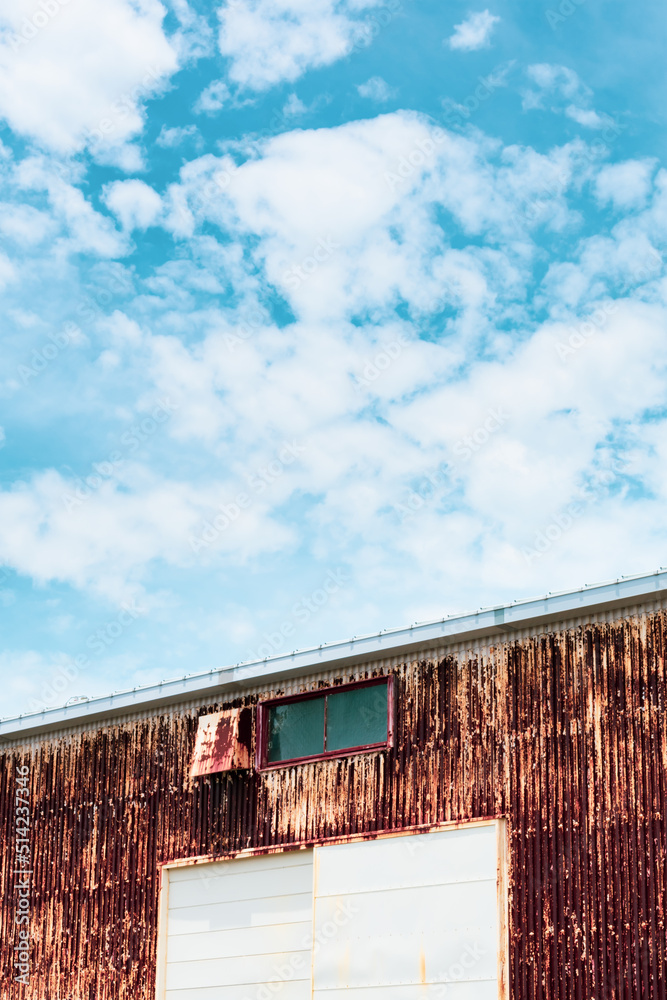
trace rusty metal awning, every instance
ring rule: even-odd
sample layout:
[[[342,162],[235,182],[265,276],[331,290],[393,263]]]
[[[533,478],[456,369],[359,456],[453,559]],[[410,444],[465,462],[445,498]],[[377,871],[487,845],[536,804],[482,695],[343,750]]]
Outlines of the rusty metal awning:
[[[251,768],[252,716],[252,708],[245,708],[235,708],[200,716],[190,774],[194,777],[228,771]]]

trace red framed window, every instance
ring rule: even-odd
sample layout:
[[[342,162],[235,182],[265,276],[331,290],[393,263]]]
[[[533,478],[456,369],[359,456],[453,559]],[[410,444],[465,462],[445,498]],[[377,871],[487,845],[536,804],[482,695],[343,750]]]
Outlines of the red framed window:
[[[283,766],[287,764],[385,749],[393,744],[393,695],[394,677],[390,676],[323,689],[298,695],[267,700],[259,703],[256,754],[257,769]]]

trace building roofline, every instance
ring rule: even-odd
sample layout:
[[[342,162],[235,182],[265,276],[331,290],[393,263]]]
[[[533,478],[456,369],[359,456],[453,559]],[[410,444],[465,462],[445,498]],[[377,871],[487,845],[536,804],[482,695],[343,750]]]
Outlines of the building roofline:
[[[330,667],[367,662],[404,652],[432,647],[500,632],[510,635],[518,629],[586,613],[592,613],[640,603],[667,591],[667,569],[662,568],[655,573],[624,577],[605,583],[581,587],[577,590],[551,593],[539,598],[525,599],[468,613],[448,616],[441,619],[325,644],[263,659],[212,670],[59,707],[0,720],[0,741],[48,733],[75,725],[111,720],[115,717],[168,706],[195,699],[228,695],[256,683],[295,677]]]

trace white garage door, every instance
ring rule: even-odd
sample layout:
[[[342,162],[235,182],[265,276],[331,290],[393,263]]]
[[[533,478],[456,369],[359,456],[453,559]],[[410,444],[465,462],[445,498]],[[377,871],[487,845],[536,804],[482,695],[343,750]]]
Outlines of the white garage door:
[[[313,851],[287,853],[175,868],[169,871],[166,970],[162,995],[167,1000],[268,1000],[271,996],[284,1000],[311,1000]]]
[[[316,851],[315,934],[313,969],[313,1000],[411,1000],[497,1000],[498,926],[496,826],[474,826],[462,829],[333,846]]]
[[[157,1000],[404,1000],[497,1000],[499,993],[497,975],[499,946],[496,824],[396,837],[170,869],[163,905]]]

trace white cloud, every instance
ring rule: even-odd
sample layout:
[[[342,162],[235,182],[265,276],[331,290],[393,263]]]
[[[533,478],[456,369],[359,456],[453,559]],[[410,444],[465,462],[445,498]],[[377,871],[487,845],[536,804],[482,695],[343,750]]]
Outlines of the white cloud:
[[[599,172],[595,180],[595,188],[598,201],[602,204],[611,202],[617,209],[627,209],[643,205],[650,191],[651,185],[651,177],[655,165],[653,161],[643,160],[629,160],[624,162],[603,167]]]
[[[216,113],[230,100],[230,93],[226,83],[222,80],[216,80],[207,86],[196,101],[193,109],[196,114],[206,114],[211,115]]]
[[[202,157],[181,170],[181,185],[170,190],[172,226],[183,233],[186,220],[192,233],[205,219],[244,239],[252,237],[257,246],[248,253],[299,316],[319,321],[329,315],[351,316],[356,310],[379,309],[389,318],[402,299],[417,311],[427,311],[448,300],[460,310],[459,321],[485,328],[482,315],[499,308],[506,293],[512,299],[530,269],[529,231],[542,224],[556,230],[573,221],[564,198],[578,153],[573,146],[542,157],[531,150],[511,148],[501,153],[493,142],[434,131],[428,120],[402,112],[330,129],[296,131],[270,139],[238,168],[228,158]],[[507,243],[503,250],[471,250],[459,255],[448,248],[448,233],[461,225],[467,233],[486,233]],[[432,220],[437,205],[451,216],[445,231]],[[526,241],[516,257],[516,240]]]
[[[369,41],[372,31],[359,15],[363,10],[378,5],[379,0],[267,0],[248,0],[242,4],[229,4],[219,10],[220,23],[219,46],[222,54],[230,59],[229,77],[233,82],[256,91],[262,91],[284,81],[294,81],[308,69],[329,65],[347,55],[355,44],[362,45]]]
[[[662,280],[663,260],[659,249],[665,243],[659,238],[652,242],[647,233],[652,214],[650,210],[631,221],[625,220],[615,226],[610,235],[597,235],[582,239],[569,261],[553,261],[543,280],[544,301],[549,301],[553,310],[560,306],[571,309],[579,308],[605,296],[612,297],[630,288],[654,298],[656,293],[653,284]]]
[[[107,205],[120,221],[124,230],[129,231],[133,229],[145,229],[156,223],[161,213],[162,207],[161,198],[157,192],[143,181],[136,179],[122,181],[117,181],[107,185],[104,191],[104,200]]]
[[[41,583],[55,580],[93,591],[119,603],[138,592],[139,582],[151,561],[159,559],[184,568],[194,563],[193,538],[200,539],[208,522],[219,516],[221,503],[233,503],[238,492],[248,484],[226,480],[197,486],[157,477],[146,468],[124,457],[114,478],[96,477],[103,482],[91,488],[51,469],[35,475],[29,483],[0,493],[0,562]],[[274,519],[265,499],[258,494],[231,531],[219,530],[213,547],[203,546],[202,559],[225,559],[240,563],[260,553],[268,552],[294,544],[294,532]],[[273,503],[289,498],[292,487],[286,475],[273,492]]]
[[[0,114],[17,134],[32,139],[44,148],[69,155],[89,144],[103,156],[121,147],[143,127],[142,102],[160,90],[178,65],[177,53],[162,29],[166,9],[156,0],[92,0],[64,5],[57,0],[40,8],[21,0],[7,0],[0,16]]]
[[[307,110],[307,106],[298,97],[295,93],[291,93],[282,109],[283,116],[287,119],[302,116]]]
[[[492,15],[488,9],[481,12],[472,13],[462,22],[456,25],[453,33],[448,40],[448,45],[452,50],[473,51],[488,47],[494,27],[500,20],[500,16]]]
[[[192,5],[186,0],[169,0],[169,6],[177,18],[180,26],[172,41],[182,62],[191,62],[197,59],[210,57],[215,54],[215,46],[214,31],[205,15],[197,13]]]
[[[380,103],[390,100],[396,93],[396,89],[389,86],[383,78],[378,76],[374,76],[364,83],[357,86],[357,91],[361,97]]]
[[[98,329],[110,337],[113,342],[120,346],[128,346],[135,350],[141,345],[143,337],[141,329],[138,323],[128,317],[119,310],[115,310],[110,317],[103,319],[98,325]]]
[[[622,471],[600,481],[610,457],[644,469],[654,461],[639,429],[647,407],[658,414],[667,401],[667,351],[657,266],[648,276],[632,275],[632,261],[660,258],[649,237],[664,230],[667,179],[660,173],[647,209],[602,235],[576,240],[579,217],[568,205],[573,191],[579,204],[594,191],[600,199],[642,178],[606,177],[580,141],[540,154],[526,146],[504,146],[475,132],[465,136],[439,132],[422,116],[398,113],[333,128],[299,130],[242,148],[238,166],[227,156],[201,156],[185,165],[163,202],[190,214],[178,255],[141,282],[140,297],[95,326],[105,350],[87,377],[122,381],[146,390],[140,406],[163,394],[180,402],[165,430],[169,468],[196,468],[188,484],[129,462],[119,481],[107,483],[71,515],[61,501],[72,480],[52,470],[0,493],[0,559],[41,583],[56,579],[118,599],[167,565],[190,571],[194,562],[228,568],[303,544],[319,561],[353,566],[352,604],[362,589],[389,599],[399,580],[443,600],[466,600],[481,587],[492,593],[499,579],[526,591],[547,564],[521,554],[591,483],[601,482],[546,557],[553,586],[575,584],[578,572],[603,576],[613,565],[605,539],[615,524],[615,565],[641,569],[664,539],[658,510],[666,497],[636,500]],[[296,441],[304,452],[205,552],[194,554],[187,538],[269,464],[284,441]],[[447,472],[405,522],[397,509],[445,461]],[[265,306],[278,291],[294,318],[276,325]],[[615,310],[592,319],[618,283],[628,291]],[[543,230],[570,231],[566,256]],[[342,632],[358,613],[353,607],[333,623]],[[549,265],[544,282],[534,278],[537,257]],[[657,491],[665,480],[656,472],[642,476]],[[485,429],[491,411],[502,416],[491,433]]]
[[[605,128],[611,123],[611,119],[606,116],[601,115],[593,109],[586,109],[578,107],[575,105],[569,105],[565,110],[565,115],[585,127],[595,129],[601,129]]]
[[[526,73],[534,86],[522,93],[522,105],[524,110],[543,109],[548,97],[550,110],[556,113],[561,113],[585,128],[600,130],[615,124],[612,117],[599,113],[591,107],[593,92],[583,83],[575,72],[566,66],[550,64],[534,64],[527,68]]]
[[[526,73],[530,80],[537,86],[540,93],[536,95],[540,100],[543,93],[555,92],[570,100],[584,96],[588,98],[591,94],[589,88],[585,87],[575,72],[567,67],[561,65],[545,64],[533,64],[527,68]]]
[[[9,284],[17,279],[17,273],[15,268],[8,256],[1,251],[0,252],[0,289],[4,289]]]
[[[0,231],[7,238],[21,246],[34,246],[40,243],[55,230],[54,221],[48,213],[41,211],[30,205],[17,203],[0,203]]]
[[[70,174],[65,170],[57,170],[45,156],[26,157],[18,166],[16,173],[17,185],[26,190],[46,193],[54,217],[66,234],[58,240],[58,246],[71,253],[88,253],[102,257],[112,257],[122,255],[126,248],[126,241],[114,227],[110,219],[95,211],[80,189],[72,181],[78,179],[75,170]]]
[[[102,165],[115,167],[126,173],[137,173],[146,170],[146,164],[142,148],[136,143],[124,141],[119,143],[114,141],[107,142],[104,138],[93,138],[90,145],[90,150],[95,161]]]
[[[533,326],[522,305],[526,279],[532,272],[531,230],[536,226],[573,224],[566,197],[591,172],[591,160],[581,143],[554,150],[546,157],[519,146],[502,149],[482,139],[447,135],[434,143],[425,119],[398,114],[327,130],[303,131],[270,139],[253,159],[228,172],[228,184],[204,204],[194,196],[224,161],[207,160],[182,175],[197,212],[243,238],[251,233],[267,277],[288,299],[300,322],[277,333],[261,322],[247,338],[235,338],[233,323],[193,352],[176,343],[161,341],[160,388],[179,392],[184,401],[180,418],[192,417],[178,432],[205,438],[228,435],[235,426],[246,441],[266,432],[268,411],[273,432],[307,437],[309,475],[301,489],[323,495],[315,518],[324,525],[352,525],[370,540],[388,530],[383,507],[405,496],[409,479],[456,456],[456,445],[484,424],[490,406],[503,407],[513,416],[483,452],[454,471],[457,508],[474,511],[457,525],[450,519],[442,559],[461,568],[481,541],[496,569],[506,558],[518,580],[527,567],[520,550],[597,469],[599,452],[618,420],[631,421],[663,398],[667,356],[661,337],[662,311],[630,302],[590,324],[588,317],[608,290],[599,278],[631,273],[625,262],[642,247],[619,236],[616,249],[581,242],[582,262],[571,267],[583,274],[588,304],[573,299],[566,323]],[[495,333],[499,360],[487,366],[476,361],[470,379],[453,374],[478,351],[480,329],[491,333],[499,315],[506,315],[516,333],[511,338]],[[486,234],[485,248],[449,248],[447,229],[432,226],[430,205],[442,204],[464,231]],[[433,344],[414,336],[419,314],[443,307],[443,298],[458,314]],[[405,552],[424,569],[432,554],[427,519],[405,529]],[[539,308],[562,309],[562,289],[551,284],[549,272]],[[613,489],[587,508],[586,518],[600,517],[614,502]],[[394,322],[396,296],[415,313],[403,329]],[[515,481],[506,475],[510,466],[525,483],[525,501],[517,505]],[[498,545],[484,532],[498,514]],[[384,430],[365,417],[366,408],[383,416]],[[632,365],[627,360],[627,329],[633,329]],[[366,316],[361,329],[346,322],[355,313]],[[651,554],[650,532],[642,542],[642,553]],[[385,177],[405,165],[400,182]]]
[[[157,147],[166,148],[174,148],[182,144],[187,140],[193,140],[198,146],[201,140],[200,132],[195,125],[180,127],[172,127],[162,126],[161,130],[156,140]]]
[[[626,558],[647,563],[663,528],[644,502],[619,503],[637,461],[648,461],[651,443],[631,428],[646,409],[664,406],[667,364],[663,308],[623,302],[573,339],[586,313],[570,324],[545,323],[501,361],[481,362],[463,374],[449,344],[408,340],[388,366],[380,362],[375,377],[368,367],[375,359],[392,357],[392,345],[400,344],[398,328],[376,331],[377,341],[353,327],[298,325],[279,333],[265,328],[231,351],[222,331],[209,335],[201,346],[187,349],[176,338],[148,336],[144,343],[154,359],[149,371],[161,388],[177,385],[181,406],[165,431],[177,438],[189,429],[211,444],[224,440],[229,475],[223,482],[194,485],[159,479],[137,466],[126,469],[120,490],[108,483],[72,513],[63,508],[63,494],[73,493],[76,485],[54,472],[37,476],[21,488],[0,493],[0,556],[12,567],[42,582],[54,579],[102,592],[117,601],[142,579],[153,560],[187,568],[194,558],[188,539],[243,489],[256,469],[265,468],[284,440],[296,441],[303,454],[271,483],[197,558],[232,565],[295,545],[296,525],[282,523],[277,514],[291,495],[319,497],[308,514],[308,535],[324,559],[351,561],[359,583],[375,572],[386,588],[399,571],[430,576],[461,571],[472,593],[473,553],[481,554],[490,585],[494,572],[525,585],[540,562],[522,555],[553,521],[570,522],[551,555],[556,579],[583,566],[593,551],[585,533],[592,530],[599,546],[612,519]],[[397,506],[407,507],[410,489],[444,461],[450,467],[423,505],[397,527]],[[624,444],[608,444],[620,421],[626,427]],[[349,375],[355,371],[371,379],[360,392]],[[655,491],[667,483],[665,476],[651,480]],[[565,513],[572,502],[580,504],[575,517]],[[664,504],[664,490],[652,503]],[[627,329],[634,335],[628,352]],[[489,415],[496,423],[486,431]]]

